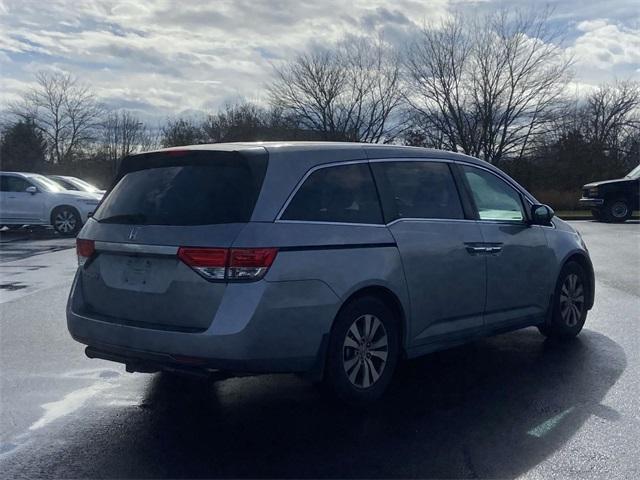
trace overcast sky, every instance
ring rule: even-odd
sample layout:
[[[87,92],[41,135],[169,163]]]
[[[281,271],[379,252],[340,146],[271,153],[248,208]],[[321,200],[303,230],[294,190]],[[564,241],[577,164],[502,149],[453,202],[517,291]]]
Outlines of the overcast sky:
[[[92,85],[99,96],[108,106],[128,108],[147,118],[161,119],[185,112],[205,112],[242,98],[264,102],[264,86],[271,74],[273,65],[295,55],[296,51],[331,42],[345,35],[382,31],[386,39],[401,44],[426,22],[457,11],[483,13],[505,5],[543,8],[546,2],[531,0],[287,0],[143,0],[122,1],[92,0],[0,0],[0,103],[4,104],[14,98],[33,81],[34,73],[44,69],[56,69],[70,72]],[[575,55],[575,82],[580,91],[602,82],[614,79],[640,79],[640,10],[637,0],[554,0],[547,2],[554,10],[552,22],[566,32],[566,49]]]

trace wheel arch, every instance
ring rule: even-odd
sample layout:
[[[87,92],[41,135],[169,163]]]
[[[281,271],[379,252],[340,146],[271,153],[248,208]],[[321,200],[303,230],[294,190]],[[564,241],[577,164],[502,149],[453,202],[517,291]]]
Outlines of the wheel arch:
[[[351,302],[359,298],[369,296],[378,298],[384,302],[395,314],[399,324],[401,343],[401,354],[404,355],[408,329],[406,312],[398,295],[386,286],[380,285],[369,285],[360,288],[349,295],[342,303],[333,321],[332,326],[342,310]]]
[[[566,264],[570,262],[574,262],[579,264],[584,269],[587,274],[587,279],[589,283],[588,294],[587,309],[591,309],[593,307],[595,294],[595,277],[592,263],[588,256],[583,252],[579,251],[574,251],[567,255],[561,264],[561,268],[558,272],[558,277]]]
[[[49,215],[49,219],[52,225],[53,225],[54,218],[53,217],[55,213],[59,210],[64,208],[68,208],[72,210],[77,214],[80,221],[82,221],[82,217],[78,209],[78,208],[73,205],[69,204],[58,204],[51,208]]]

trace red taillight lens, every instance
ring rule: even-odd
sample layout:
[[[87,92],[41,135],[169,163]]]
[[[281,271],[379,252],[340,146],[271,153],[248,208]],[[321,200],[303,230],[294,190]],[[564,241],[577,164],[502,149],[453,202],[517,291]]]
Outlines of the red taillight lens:
[[[277,254],[277,248],[248,248],[244,249],[231,249],[230,262],[227,274],[227,278],[232,279],[254,279],[261,278],[272,264]]]
[[[224,279],[226,268],[228,262],[229,250],[220,248],[198,248],[180,247],[178,250],[178,258],[203,276],[208,279]]]
[[[190,151],[187,149],[175,149],[171,150],[168,150],[164,153],[168,156],[175,157],[179,157],[187,155]]]
[[[189,266],[206,267],[226,267],[229,252],[228,249],[214,248],[196,248],[180,247],[178,251],[178,257]]]
[[[272,264],[277,254],[277,248],[245,248],[237,249],[203,248],[180,247],[178,251],[178,258],[188,265],[204,277],[208,279],[230,279],[234,280],[249,279],[253,280],[261,278]]]
[[[95,241],[91,240],[76,238],[76,249],[77,253],[78,265],[80,266],[84,265],[87,260],[95,253]]]
[[[230,257],[230,267],[270,267],[272,264],[277,254],[277,248],[248,248],[246,249],[232,249]]]

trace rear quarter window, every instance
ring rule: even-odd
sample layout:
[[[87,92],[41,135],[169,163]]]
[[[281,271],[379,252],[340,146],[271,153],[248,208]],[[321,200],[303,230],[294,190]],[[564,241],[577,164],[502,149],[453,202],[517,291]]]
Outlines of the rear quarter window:
[[[147,159],[152,168],[142,168],[123,175],[94,214],[94,220],[105,223],[123,223],[157,225],[201,225],[249,222],[261,188],[266,169],[266,158],[260,157],[216,158],[215,154],[204,152],[197,152],[179,158],[179,164],[171,164],[171,160],[165,161],[154,157]]]
[[[382,224],[382,214],[378,196],[369,166],[365,163],[354,164],[320,168],[314,172],[308,177],[297,191],[281,217],[283,220],[312,221],[346,223]]]

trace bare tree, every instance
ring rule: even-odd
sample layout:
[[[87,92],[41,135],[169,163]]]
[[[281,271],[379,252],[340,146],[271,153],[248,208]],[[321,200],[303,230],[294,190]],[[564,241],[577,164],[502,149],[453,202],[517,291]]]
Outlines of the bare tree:
[[[602,158],[607,155],[611,159],[628,155],[637,149],[637,139],[640,135],[640,83],[631,81],[618,82],[603,84],[585,96],[578,96],[565,102],[562,107],[556,111],[551,121],[552,127],[540,138],[542,147],[564,142],[571,136],[576,137],[597,157]]]
[[[163,147],[183,146],[188,145],[201,144],[206,142],[206,137],[201,125],[191,119],[185,118],[179,118],[174,120],[169,120],[165,126],[161,130],[161,138],[160,142]]]
[[[294,118],[305,128],[321,132],[326,140],[346,140],[368,142],[390,141],[397,133],[397,124],[390,121],[403,100],[403,85],[400,78],[401,63],[396,53],[382,38],[368,38],[360,37],[347,39],[331,48],[302,54],[292,61],[275,70],[275,78],[268,89],[272,104]]]
[[[611,84],[603,84],[588,96],[586,104],[582,110],[584,122],[585,137],[594,144],[610,150],[617,150],[623,142],[623,137],[627,136],[640,128],[640,118],[639,114],[640,102],[640,83],[628,81]]]
[[[67,73],[59,73],[39,72],[36,77],[37,85],[26,93],[21,101],[10,106],[11,113],[26,120],[33,120],[38,128],[42,131],[48,146],[50,159],[53,163],[64,164],[74,160],[83,146],[96,138],[96,132],[103,111],[90,88],[86,85],[82,84],[74,77]]]
[[[104,120],[102,124],[100,139],[101,143],[100,148],[106,157],[112,164],[115,172],[121,159],[126,156],[132,153],[149,150],[153,147],[154,140],[149,130],[141,120],[130,112],[124,110],[109,113]]]
[[[209,141],[216,143],[228,141],[243,141],[258,140],[259,133],[269,127],[270,119],[268,112],[264,109],[252,103],[245,102],[234,105],[227,105],[216,113],[208,116],[205,121],[202,127]]]
[[[210,114],[205,120],[202,127],[208,141],[213,142],[256,141],[281,140],[311,140],[318,139],[307,130],[301,129],[296,120],[277,107],[264,107],[248,101],[236,104],[228,104],[214,114]]]
[[[480,19],[469,18],[459,15],[444,20],[438,25],[425,26],[421,37],[410,49],[406,62],[406,66],[411,87],[407,99],[412,108],[421,115],[427,128],[441,132],[445,136],[448,148],[497,162],[505,157],[520,158],[525,154],[533,136],[544,132],[545,126],[559,102],[563,89],[570,77],[571,59],[564,56],[559,43],[559,33],[549,28],[549,11],[525,13],[504,10]]]
[[[407,94],[408,103],[416,113],[417,121],[425,129],[425,138],[444,137],[443,146],[451,150],[461,150],[471,155],[478,155],[477,133],[478,121],[473,114],[470,86],[474,83],[470,65],[473,49],[472,40],[468,34],[464,19],[460,15],[442,22],[437,26],[424,27],[421,38],[411,46],[406,61],[406,67],[410,84]]]

